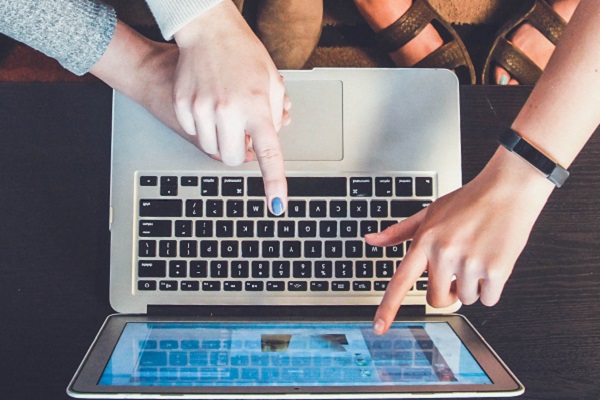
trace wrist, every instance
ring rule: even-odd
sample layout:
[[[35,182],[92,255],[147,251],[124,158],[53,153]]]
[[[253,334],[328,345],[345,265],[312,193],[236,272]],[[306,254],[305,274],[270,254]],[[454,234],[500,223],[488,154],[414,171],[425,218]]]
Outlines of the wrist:
[[[191,47],[203,43],[207,43],[217,40],[220,28],[230,25],[233,19],[238,18],[242,18],[232,1],[223,1],[195,18],[191,20],[175,32],[173,36],[177,44],[181,48]]]

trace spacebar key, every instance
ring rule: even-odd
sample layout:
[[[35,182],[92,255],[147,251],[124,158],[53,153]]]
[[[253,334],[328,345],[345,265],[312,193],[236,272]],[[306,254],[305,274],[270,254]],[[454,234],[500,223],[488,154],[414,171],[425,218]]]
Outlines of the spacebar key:
[[[288,187],[288,197],[347,197],[347,178],[343,177],[287,177]],[[265,195],[262,177],[248,177],[248,196],[261,196]]]

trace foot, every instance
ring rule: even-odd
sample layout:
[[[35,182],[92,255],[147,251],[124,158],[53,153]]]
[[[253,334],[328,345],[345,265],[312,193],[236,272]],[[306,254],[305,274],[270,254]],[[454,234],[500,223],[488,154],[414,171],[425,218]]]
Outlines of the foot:
[[[316,48],[321,33],[323,12],[323,0],[260,0],[257,21],[257,35],[261,40],[271,56],[278,69],[301,69]]]
[[[412,0],[355,0],[355,4],[369,25],[376,33],[388,27],[404,14],[408,10],[412,4]],[[390,57],[398,67],[410,67],[414,65],[443,45],[443,40],[434,27],[429,23],[415,38],[402,47],[389,54]]]
[[[542,70],[544,70],[554,50],[555,46],[541,33],[529,23],[525,23],[514,31],[508,39],[519,49],[525,54]],[[552,6],[555,12],[563,18],[568,23],[580,0],[555,0]],[[498,66],[494,70],[494,79],[497,84],[504,85],[517,85],[520,83],[515,79],[503,68]]]

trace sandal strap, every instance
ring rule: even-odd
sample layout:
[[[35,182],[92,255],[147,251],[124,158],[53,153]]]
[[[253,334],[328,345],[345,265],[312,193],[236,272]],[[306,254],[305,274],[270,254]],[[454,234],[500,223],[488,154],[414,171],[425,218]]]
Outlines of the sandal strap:
[[[537,0],[527,19],[531,24],[555,45],[557,44],[563,34],[567,24],[565,20],[558,14],[543,0]]]
[[[542,70],[525,54],[511,43],[504,38],[500,38],[497,44],[496,50],[494,53],[494,61],[501,65],[504,68],[520,83],[526,85],[533,85],[538,80],[542,73]]]
[[[440,68],[455,69],[461,66],[468,66],[468,60],[466,60],[462,49],[456,41],[452,41],[445,44],[414,65],[415,68]]]
[[[417,36],[436,16],[431,7],[426,0],[414,0],[410,8],[392,24],[376,34],[376,39],[379,45],[387,52],[392,52],[400,48]]]

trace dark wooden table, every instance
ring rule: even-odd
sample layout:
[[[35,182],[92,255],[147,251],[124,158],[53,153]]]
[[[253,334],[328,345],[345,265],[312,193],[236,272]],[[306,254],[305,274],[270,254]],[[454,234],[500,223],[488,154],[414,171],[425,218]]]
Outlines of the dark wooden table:
[[[100,84],[0,84],[0,309],[0,399],[67,399],[65,388],[106,316],[112,312],[108,302],[109,246],[108,218],[110,153],[110,89]],[[462,308],[461,312],[467,316],[526,386],[525,399],[600,399],[600,182],[600,136],[595,135],[571,168],[572,176],[562,188],[554,193],[539,219],[498,305],[492,308],[476,305]],[[513,120],[531,89],[516,87],[462,87],[461,92],[464,182],[470,181],[482,168],[496,148],[495,137]]]

